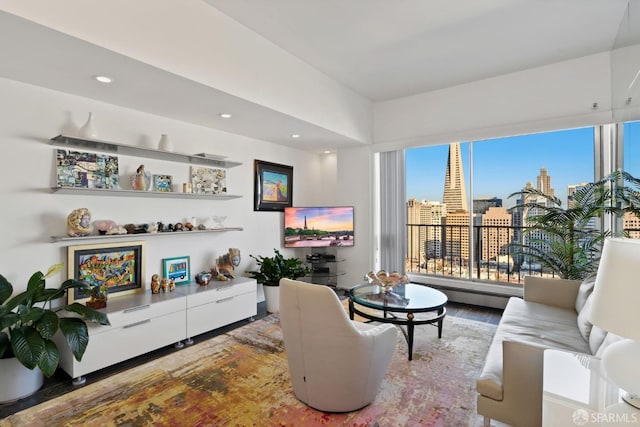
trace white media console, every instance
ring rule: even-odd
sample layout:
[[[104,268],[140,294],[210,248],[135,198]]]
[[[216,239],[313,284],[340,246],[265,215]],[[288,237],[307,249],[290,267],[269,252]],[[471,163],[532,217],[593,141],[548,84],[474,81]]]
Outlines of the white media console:
[[[212,281],[208,286],[200,286],[194,283],[178,286],[174,292],[152,294],[149,289],[144,293],[133,294],[109,299],[107,307],[100,310],[107,313],[111,326],[102,326],[88,322],[89,336],[89,344],[81,362],[76,361],[67,345],[63,343],[64,338],[59,332],[54,338],[60,350],[60,367],[72,377],[74,384],[83,384],[84,375],[162,347],[174,344],[178,347],[192,343],[192,337],[244,319],[250,319],[257,314],[257,282],[253,279],[239,277],[228,281]]]

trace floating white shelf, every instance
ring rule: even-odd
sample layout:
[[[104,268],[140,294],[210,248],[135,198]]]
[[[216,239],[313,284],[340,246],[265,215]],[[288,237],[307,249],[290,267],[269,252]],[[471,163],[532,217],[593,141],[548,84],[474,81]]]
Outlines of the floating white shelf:
[[[203,153],[195,155],[164,151],[153,149],[120,144],[106,141],[87,139],[63,135],[58,135],[50,140],[51,145],[67,148],[84,149],[103,152],[116,155],[117,154],[184,163],[195,165],[208,166],[222,168],[229,168],[241,165],[242,163],[227,160]]]
[[[91,195],[110,196],[133,197],[166,198],[195,199],[206,200],[229,200],[243,197],[242,196],[223,193],[221,194],[206,194],[192,193],[172,192],[146,191],[115,189],[86,188],[70,187],[52,187],[51,190],[53,193],[73,195]]]
[[[52,242],[71,241],[103,240],[118,239],[144,239],[149,237],[166,236],[170,236],[174,237],[178,236],[202,234],[203,233],[210,233],[232,231],[241,231],[244,229],[240,227],[226,227],[221,228],[202,230],[183,231],[175,232],[167,232],[147,233],[131,234],[109,235],[92,235],[80,237],[58,236],[51,236]]]

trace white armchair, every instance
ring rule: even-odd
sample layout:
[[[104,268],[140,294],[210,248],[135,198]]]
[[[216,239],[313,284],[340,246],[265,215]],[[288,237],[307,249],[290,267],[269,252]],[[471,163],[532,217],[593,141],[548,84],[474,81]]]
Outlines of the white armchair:
[[[334,291],[327,287],[288,279],[280,279],[280,317],[285,347],[294,394],[301,401],[315,409],[327,412],[348,412],[362,408],[374,400],[395,350],[397,332],[395,326],[387,324],[377,326],[351,321]]]

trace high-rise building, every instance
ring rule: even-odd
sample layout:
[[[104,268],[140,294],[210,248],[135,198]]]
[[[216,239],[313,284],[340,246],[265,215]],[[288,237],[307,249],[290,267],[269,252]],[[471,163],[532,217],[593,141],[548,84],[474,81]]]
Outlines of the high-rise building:
[[[626,212],[623,217],[623,229],[628,232],[629,238],[640,239],[640,217],[630,212]]]
[[[490,207],[502,207],[502,199],[495,196],[490,197],[479,197],[473,199],[473,214],[485,214]]]
[[[482,255],[482,260],[497,260],[499,255],[507,253],[506,249],[511,242],[513,237],[512,221],[512,217],[505,207],[490,207],[482,217],[482,231],[481,235]]]
[[[445,179],[443,202],[447,207],[447,213],[451,213],[459,211],[468,211],[466,190],[459,143],[451,143],[449,146],[449,151]]]
[[[443,248],[444,255],[451,260],[458,259],[469,260],[469,236],[470,212],[460,210],[452,213],[447,213],[444,219],[443,224],[445,231],[444,235]]]
[[[414,199],[409,199],[407,203],[407,211],[409,228],[407,246],[407,254],[410,270],[430,259],[441,257],[442,226],[441,226],[442,218],[445,216],[446,206],[439,202],[425,201],[419,202]]]
[[[576,191],[582,188],[588,184],[585,183],[580,183],[582,184],[578,184],[568,185],[567,190],[567,206],[568,208],[572,208],[575,204],[574,199],[574,195]]]
[[[537,189],[544,194],[550,197],[555,197],[555,192],[551,185],[551,176],[549,176],[546,168],[540,168],[540,175],[537,176]]]

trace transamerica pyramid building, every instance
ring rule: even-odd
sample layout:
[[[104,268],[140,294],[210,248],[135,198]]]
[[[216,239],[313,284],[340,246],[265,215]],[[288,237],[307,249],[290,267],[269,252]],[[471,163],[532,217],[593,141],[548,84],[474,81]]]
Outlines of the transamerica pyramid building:
[[[448,214],[461,211],[468,211],[466,191],[459,143],[450,143],[446,173],[443,200]]]

